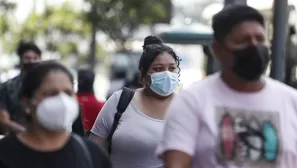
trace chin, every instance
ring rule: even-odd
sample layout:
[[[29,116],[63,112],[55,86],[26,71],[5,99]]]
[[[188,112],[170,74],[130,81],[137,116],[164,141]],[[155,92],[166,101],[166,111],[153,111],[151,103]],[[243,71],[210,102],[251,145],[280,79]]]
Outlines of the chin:
[[[173,93],[167,96],[163,96],[156,94],[156,97],[160,99],[165,99],[170,97],[175,94]]]

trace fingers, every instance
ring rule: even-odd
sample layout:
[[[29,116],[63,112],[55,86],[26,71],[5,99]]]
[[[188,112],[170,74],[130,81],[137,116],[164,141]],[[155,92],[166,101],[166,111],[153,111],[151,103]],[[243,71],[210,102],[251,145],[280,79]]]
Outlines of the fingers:
[[[17,133],[18,132],[22,132],[26,130],[25,127],[22,126],[16,122],[15,122],[11,120],[10,121],[10,116],[8,112],[4,109],[0,109],[0,125],[2,125],[6,127],[10,130]]]
[[[13,121],[10,120],[4,123],[4,125],[10,129],[12,131],[17,133],[20,132],[24,132],[26,130],[25,127],[24,127],[17,123]]]

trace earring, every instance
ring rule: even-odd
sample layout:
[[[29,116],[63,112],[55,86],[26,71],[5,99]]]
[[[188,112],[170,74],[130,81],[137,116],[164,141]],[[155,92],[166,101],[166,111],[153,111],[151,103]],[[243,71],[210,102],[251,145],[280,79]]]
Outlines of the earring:
[[[30,108],[27,107],[25,110],[27,114],[30,114],[31,112]]]

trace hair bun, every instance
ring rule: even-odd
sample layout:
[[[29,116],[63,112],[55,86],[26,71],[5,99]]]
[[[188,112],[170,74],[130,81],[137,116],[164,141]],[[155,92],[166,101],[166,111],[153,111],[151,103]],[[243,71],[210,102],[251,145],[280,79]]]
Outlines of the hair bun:
[[[144,40],[143,49],[145,49],[148,45],[157,44],[163,44],[162,40],[158,37],[156,36],[147,36]]]

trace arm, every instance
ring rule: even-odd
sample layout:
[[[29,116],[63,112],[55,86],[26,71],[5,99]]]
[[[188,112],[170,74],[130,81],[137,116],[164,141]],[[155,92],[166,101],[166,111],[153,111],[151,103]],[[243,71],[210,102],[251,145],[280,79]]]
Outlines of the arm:
[[[167,113],[165,126],[163,136],[159,145],[157,149],[157,154],[164,160],[165,168],[190,168],[192,165],[192,157],[195,153],[196,145],[196,137],[198,133],[199,128],[198,116],[196,112],[198,110],[196,105],[195,96],[193,96],[191,92],[183,91],[180,94],[176,95],[171,103]]]
[[[88,140],[90,141],[86,141],[86,143],[92,156],[93,166],[95,168],[111,168],[111,163],[108,154],[103,147],[99,144],[95,142]]]
[[[175,150],[173,151],[169,151],[164,153],[164,156],[165,168],[191,168],[191,165],[192,157],[186,153],[179,151],[175,151]]]
[[[91,139],[96,141],[100,143],[107,148],[108,147],[108,143],[106,140],[111,130],[114,118],[114,116],[117,111],[116,107],[118,102],[118,99],[117,94],[120,92],[116,92],[108,99],[99,113],[99,114],[97,117],[92,129],[91,128],[91,133],[89,137]]]
[[[8,130],[16,133],[25,131],[25,128],[16,122],[11,120],[10,115],[10,114],[8,111],[9,102],[10,98],[8,95],[9,94],[7,90],[8,83],[6,82],[0,85],[0,133],[5,134]]]
[[[108,145],[109,145],[108,141],[104,138],[102,138],[98,136],[94,135],[96,134],[90,133],[89,138],[90,139],[95,141],[99,143],[105,147],[105,149],[108,149]]]
[[[6,108],[7,103],[7,99],[6,95],[7,97],[6,87],[6,83],[4,83],[0,85],[0,121],[1,131],[4,131],[4,128],[1,127],[5,127],[6,124],[9,119],[10,121],[10,116],[8,112],[7,111],[7,106]]]

